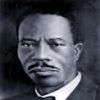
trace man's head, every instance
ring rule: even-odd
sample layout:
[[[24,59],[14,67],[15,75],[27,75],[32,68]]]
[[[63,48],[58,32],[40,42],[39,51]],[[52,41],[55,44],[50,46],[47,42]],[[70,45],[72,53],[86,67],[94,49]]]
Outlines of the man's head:
[[[62,16],[57,14],[41,13],[35,13],[27,16],[23,19],[19,26],[18,32],[19,36],[18,37],[19,41],[18,46],[18,56],[22,64],[22,66],[27,75],[28,75],[37,86],[41,87],[45,87],[54,88],[50,90],[53,91],[63,86],[69,82],[76,76],[77,70],[76,64],[79,58],[82,48],[82,43],[79,42],[75,43],[73,37],[72,28],[70,19],[66,17],[66,18]]]

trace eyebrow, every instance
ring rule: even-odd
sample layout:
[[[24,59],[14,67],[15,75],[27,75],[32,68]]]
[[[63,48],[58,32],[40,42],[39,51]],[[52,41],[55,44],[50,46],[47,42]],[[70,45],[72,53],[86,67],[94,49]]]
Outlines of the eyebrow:
[[[41,41],[39,40],[28,38],[23,38],[19,41],[21,42],[28,41],[33,42],[31,41],[36,42]],[[63,42],[67,42],[63,39],[61,38],[48,38],[50,39],[45,39],[46,41],[50,40],[48,41],[58,41],[59,40]]]
[[[21,42],[28,41],[32,42],[31,41],[35,42],[39,41],[39,40],[28,38],[23,38],[19,41]]]
[[[55,41],[59,40],[65,42],[67,42],[63,39],[61,38],[51,38],[48,40]]]

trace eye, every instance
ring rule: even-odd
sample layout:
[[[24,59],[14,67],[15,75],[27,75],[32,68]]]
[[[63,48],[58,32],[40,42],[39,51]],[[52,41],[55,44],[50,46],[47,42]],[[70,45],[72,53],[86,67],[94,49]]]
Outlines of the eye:
[[[56,43],[50,43],[49,45],[52,47],[58,47],[60,45]]]
[[[63,46],[65,45],[62,43],[58,43],[54,42],[52,43],[52,42],[48,44],[52,47],[56,47]]]
[[[27,43],[22,43],[21,45],[24,47],[28,47],[33,46],[31,44]]]
[[[25,42],[21,44],[23,47],[36,47],[37,45],[37,43],[32,43],[34,42],[30,43]]]
[[[66,44],[65,40],[64,40],[60,38],[52,38],[48,40],[46,40],[47,42],[50,46],[50,47],[55,48],[63,46],[67,45]]]

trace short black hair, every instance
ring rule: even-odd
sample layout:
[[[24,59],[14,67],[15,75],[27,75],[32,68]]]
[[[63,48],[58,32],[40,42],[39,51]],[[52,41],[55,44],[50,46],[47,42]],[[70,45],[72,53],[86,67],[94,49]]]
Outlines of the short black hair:
[[[83,42],[83,35],[81,34],[80,25],[78,18],[79,9],[71,2],[67,2],[62,0],[49,0],[45,1],[46,0],[42,1],[39,1],[35,2],[37,1],[23,2],[17,3],[17,7],[16,18],[17,34],[18,32],[18,30],[21,23],[27,16],[32,14],[32,15],[37,13],[46,14],[54,14],[59,15],[66,18],[70,21],[72,34],[74,43],[75,44],[79,42]]]

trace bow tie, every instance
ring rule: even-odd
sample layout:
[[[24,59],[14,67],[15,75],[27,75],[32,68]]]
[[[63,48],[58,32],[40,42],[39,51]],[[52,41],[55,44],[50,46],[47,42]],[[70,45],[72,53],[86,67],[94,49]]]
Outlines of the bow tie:
[[[55,97],[49,96],[50,97],[43,98],[39,97],[39,100],[55,100]]]

